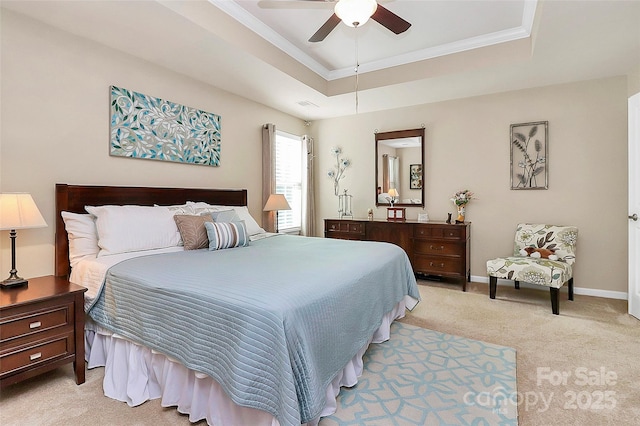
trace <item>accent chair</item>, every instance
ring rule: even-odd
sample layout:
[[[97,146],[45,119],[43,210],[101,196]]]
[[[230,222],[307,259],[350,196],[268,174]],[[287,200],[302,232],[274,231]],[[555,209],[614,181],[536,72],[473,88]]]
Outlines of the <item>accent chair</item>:
[[[515,235],[513,256],[498,258],[487,261],[487,272],[490,284],[489,297],[495,299],[498,278],[515,281],[515,288],[519,289],[521,281],[527,283],[549,287],[553,314],[559,315],[559,289],[568,282],[568,299],[573,301],[573,266],[575,262],[575,249],[577,240],[578,230],[576,226],[561,226],[541,224],[530,224],[522,223],[517,226]],[[542,249],[546,252],[554,252],[551,258],[533,257],[529,256],[526,249]]]

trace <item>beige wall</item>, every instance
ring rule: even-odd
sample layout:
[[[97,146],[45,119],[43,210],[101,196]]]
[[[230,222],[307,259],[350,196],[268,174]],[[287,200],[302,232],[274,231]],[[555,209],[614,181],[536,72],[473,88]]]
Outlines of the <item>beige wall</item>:
[[[322,235],[322,218],[336,217],[337,204],[330,180],[325,177],[333,159],[328,148],[339,145],[352,163],[340,185],[354,196],[354,215],[365,218],[367,208],[373,208],[377,217],[384,218],[384,208],[375,209],[374,132],[426,126],[425,183],[426,208],[432,220],[442,220],[455,209],[449,199],[455,191],[468,188],[478,196],[467,208],[468,219],[472,222],[472,275],[483,278],[486,259],[510,252],[514,226],[521,221],[576,224],[580,229],[578,260],[575,273],[576,287],[626,292],[627,274],[626,196],[627,192],[627,93],[638,87],[634,82],[636,75],[486,96],[319,121],[306,128],[300,120],[136,58],[56,30],[3,10],[1,34],[1,89],[0,188],[3,192],[24,191],[32,193],[50,227],[43,229],[21,231],[18,238],[18,270],[26,278],[53,272],[54,183],[248,188],[249,207],[255,218],[260,218],[261,171],[260,124],[274,122],[279,129],[299,135],[308,131],[316,137],[317,175],[317,235]],[[222,115],[222,165],[218,168],[108,157],[109,85],[113,84]],[[549,147],[550,189],[545,191],[510,191],[509,186],[509,124],[549,120]],[[1,274],[9,270],[8,233],[1,232]],[[420,208],[407,208],[409,218],[416,218]]]
[[[374,132],[426,127],[425,173],[426,209],[431,220],[445,220],[448,212],[454,212],[454,204],[448,200],[457,190],[470,189],[478,197],[467,206],[467,219],[472,222],[471,273],[477,277],[486,277],[485,260],[511,253],[515,226],[519,222],[534,222],[575,225],[579,227],[578,258],[575,273],[575,287],[623,292],[627,292],[627,77],[620,77],[512,92],[318,121],[311,126],[316,139],[316,154],[318,158],[317,215],[317,234],[322,235],[322,218],[335,218],[337,205],[330,182],[325,176],[331,160],[329,147],[339,145],[352,163],[340,185],[353,195],[354,216],[364,218],[368,208],[373,208],[377,218],[384,218],[385,208],[375,208],[374,155]],[[510,123],[549,121],[549,190],[510,190]],[[407,208],[408,218],[416,218],[421,208]]]
[[[301,120],[133,57],[57,30],[3,9],[1,32],[1,91],[0,188],[2,192],[31,192],[49,226],[45,229],[25,230],[18,233],[18,269],[21,276],[29,277],[53,273],[54,209],[54,183],[237,188],[248,188],[250,212],[259,220],[261,216],[261,124],[275,122],[279,129],[296,134],[304,134],[306,129]],[[109,85],[123,87],[221,115],[222,132],[221,167],[211,167],[113,157],[109,156]],[[9,234],[4,230],[0,235],[2,249],[0,279],[4,279],[10,268]]]

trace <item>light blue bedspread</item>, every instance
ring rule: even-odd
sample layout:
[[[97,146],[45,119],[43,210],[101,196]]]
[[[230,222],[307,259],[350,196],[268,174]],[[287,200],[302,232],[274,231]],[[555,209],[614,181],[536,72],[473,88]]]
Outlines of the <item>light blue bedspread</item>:
[[[368,340],[380,325],[382,317],[407,295],[419,300],[419,294],[410,263],[404,251],[393,244],[289,236],[284,235],[253,242],[247,247],[214,251],[198,250],[139,257],[121,262],[110,269],[94,305],[89,310],[89,315],[97,322],[112,331],[178,360],[189,368],[212,376],[236,404],[270,412],[284,425],[299,425],[319,416],[325,402],[325,390],[334,377]]]

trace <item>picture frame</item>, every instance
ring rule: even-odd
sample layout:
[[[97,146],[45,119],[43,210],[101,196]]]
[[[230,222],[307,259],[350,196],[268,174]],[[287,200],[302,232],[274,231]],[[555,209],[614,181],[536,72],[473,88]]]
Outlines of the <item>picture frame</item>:
[[[422,189],[423,185],[423,168],[422,164],[410,164],[410,189]]]
[[[390,207],[392,208],[387,208],[387,220],[390,221],[405,221],[406,219],[406,208],[402,207]]]
[[[548,189],[548,121],[535,122],[512,124],[510,127],[510,169],[511,171],[510,182],[512,190]]]

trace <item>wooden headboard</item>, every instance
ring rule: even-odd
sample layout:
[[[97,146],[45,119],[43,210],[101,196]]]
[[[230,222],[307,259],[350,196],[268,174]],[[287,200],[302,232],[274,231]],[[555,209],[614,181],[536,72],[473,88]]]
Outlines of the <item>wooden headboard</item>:
[[[218,205],[241,206],[247,206],[247,190],[180,188],[136,187],[96,186],[56,184],[56,220],[55,243],[55,276],[68,276],[70,272],[68,239],[61,213],[65,211],[76,213],[86,213],[84,207],[88,205],[94,206],[107,205],[140,205],[151,206],[155,204],[162,205],[183,204],[189,201],[200,201]]]

